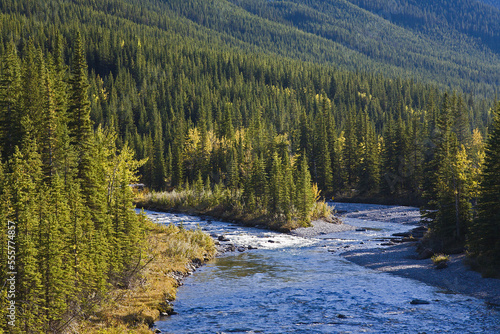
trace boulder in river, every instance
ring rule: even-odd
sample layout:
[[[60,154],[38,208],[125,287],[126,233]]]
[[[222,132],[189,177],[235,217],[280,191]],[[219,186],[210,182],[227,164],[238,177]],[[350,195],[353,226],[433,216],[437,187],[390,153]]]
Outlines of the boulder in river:
[[[220,235],[219,237],[218,235],[218,240],[221,241],[226,242],[231,240],[229,239],[224,235]]]
[[[415,305],[425,305],[430,304],[430,302],[425,300],[419,299],[413,299],[410,303],[410,304]]]

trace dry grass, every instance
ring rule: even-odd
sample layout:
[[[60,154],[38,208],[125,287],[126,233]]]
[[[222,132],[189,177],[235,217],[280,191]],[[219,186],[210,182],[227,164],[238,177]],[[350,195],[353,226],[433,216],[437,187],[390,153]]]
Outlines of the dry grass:
[[[189,231],[172,225],[168,226],[162,226],[147,222],[147,243],[145,265],[129,289],[125,290],[112,290],[109,295],[111,301],[104,306],[93,319],[81,324],[79,333],[99,334],[126,333],[151,333],[149,326],[160,316],[160,312],[167,312],[169,307],[168,301],[174,300],[178,283],[174,276],[184,276],[189,271],[188,266],[192,261],[203,263],[214,257],[216,251],[214,243],[210,237],[199,230],[195,231]]]
[[[320,200],[320,192],[317,185],[313,185],[313,195],[315,201],[310,213],[310,217],[305,221],[298,218],[300,215],[292,204],[287,215],[283,213],[270,214],[266,208],[252,206],[243,204],[242,190],[232,191],[217,184],[212,191],[206,189],[200,190],[191,189],[175,190],[168,192],[151,192],[137,193],[135,201],[138,206],[165,211],[174,210],[191,214],[207,214],[222,219],[235,220],[247,226],[258,225],[265,225],[274,230],[285,232],[301,227],[311,226],[309,221],[332,216],[332,210],[324,200]]]

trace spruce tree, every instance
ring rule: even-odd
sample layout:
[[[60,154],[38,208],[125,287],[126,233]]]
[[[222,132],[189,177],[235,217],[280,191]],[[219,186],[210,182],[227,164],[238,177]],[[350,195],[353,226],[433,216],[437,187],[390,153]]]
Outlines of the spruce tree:
[[[46,320],[43,310],[43,299],[44,283],[38,260],[40,250],[37,246],[40,228],[36,207],[41,195],[38,190],[42,177],[41,160],[37,150],[36,141],[25,138],[22,151],[17,148],[11,159],[12,172],[9,177],[9,185],[12,195],[12,214],[9,219],[16,223],[17,232],[15,237],[16,253],[16,302],[17,307],[16,327],[27,333],[42,331]]]
[[[19,144],[21,136],[21,113],[20,106],[21,78],[21,71],[16,47],[14,43],[10,42],[6,53],[2,57],[0,76],[0,144],[2,157],[5,159],[11,155],[14,151],[14,147]]]
[[[442,240],[442,249],[453,245],[453,243],[464,241],[464,237],[471,220],[470,195],[471,188],[469,171],[470,162],[464,147],[460,147],[455,133],[452,132],[451,107],[446,98],[438,122],[439,135],[437,138],[434,159],[432,163],[433,171],[432,177],[433,183],[431,190],[427,195],[431,200],[430,203],[437,211],[428,215],[432,220],[432,230],[435,236]]]
[[[299,170],[299,175],[298,179],[296,183],[296,206],[299,213],[300,221],[304,226],[310,226],[310,219],[312,208],[314,204],[314,195],[312,191],[311,178],[308,168],[307,158],[305,156],[305,151],[303,156],[300,160],[301,162]]]
[[[498,103],[494,112],[493,122],[489,129],[489,134],[485,151],[485,160],[480,187],[480,195],[478,201],[477,216],[471,229],[468,243],[471,254],[476,257],[484,264],[488,265],[493,264],[498,266],[500,263],[500,176],[500,103]]]
[[[70,88],[68,108],[68,125],[72,143],[76,148],[78,156],[78,164],[79,178],[83,179],[84,170],[90,158],[86,153],[91,140],[92,130],[92,124],[90,118],[90,105],[88,93],[89,86],[87,77],[88,71],[83,42],[80,32],[78,32],[74,44],[74,52],[71,67],[71,75],[69,81]]]

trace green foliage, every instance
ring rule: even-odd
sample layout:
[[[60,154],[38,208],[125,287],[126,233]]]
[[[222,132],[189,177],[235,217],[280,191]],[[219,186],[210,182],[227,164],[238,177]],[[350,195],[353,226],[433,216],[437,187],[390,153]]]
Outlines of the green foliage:
[[[494,266],[496,271],[500,263],[500,223],[500,177],[500,102],[494,110],[494,120],[489,130],[489,134],[486,146],[484,167],[480,184],[480,192],[477,209],[477,216],[472,226],[468,244],[471,254],[479,260],[483,265]]]
[[[132,150],[125,144],[117,148],[118,137],[110,130],[92,130],[89,116],[90,106],[86,87],[87,73],[81,41],[76,42],[74,70],[71,77],[55,53],[44,54],[32,41],[28,41],[24,58],[19,59],[13,43],[4,56],[0,89],[0,113],[3,146],[0,176],[0,215],[3,221],[0,236],[2,244],[2,260],[7,252],[6,225],[8,221],[15,222],[16,267],[13,271],[2,262],[0,277],[5,280],[8,271],[16,272],[16,326],[22,333],[60,333],[79,320],[90,317],[106,298],[106,293],[111,285],[126,286],[136,272],[141,262],[141,223],[134,211],[132,190],[128,184],[137,182],[135,174],[144,161],[136,161]],[[2,294],[1,307],[6,310],[7,298]],[[10,328],[2,319],[1,330]],[[71,78],[70,85],[63,84],[66,77]],[[14,125],[7,131],[9,118]]]
[[[490,102],[481,98],[493,96],[498,80],[498,33],[499,11],[472,1],[400,1],[399,13],[393,13],[388,1],[308,1],[220,0],[155,1],[151,0],[61,1],[0,0],[0,137],[2,166],[0,217],[20,220],[21,231],[34,230],[18,236],[24,247],[21,272],[31,285],[22,286],[23,298],[39,302],[19,318],[26,328],[55,332],[73,319],[90,315],[110,285],[127,286],[138,262],[140,225],[132,210],[130,182],[141,181],[154,190],[174,190],[158,198],[169,207],[193,206],[201,210],[227,208],[243,215],[263,216],[284,225],[307,225],[316,211],[328,213],[324,203],[313,207],[320,194],[386,199],[420,203],[424,198],[435,236],[463,244],[467,239],[474,255],[495,258],[497,236],[496,149],[499,145],[495,135],[497,120],[491,128],[484,173],[481,177],[483,156],[481,140],[491,122]],[[440,88],[455,87],[460,93],[443,93]],[[59,282],[63,272],[71,283]],[[134,153],[142,163],[132,160]],[[133,177],[138,169],[141,179]]]

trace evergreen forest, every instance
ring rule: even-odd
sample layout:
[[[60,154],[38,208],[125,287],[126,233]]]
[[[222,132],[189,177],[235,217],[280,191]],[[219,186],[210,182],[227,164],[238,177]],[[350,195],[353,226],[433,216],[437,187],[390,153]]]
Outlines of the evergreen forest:
[[[314,201],[335,199],[418,205],[423,209],[438,251],[467,249],[469,256],[496,275],[500,261],[500,103],[495,101],[500,75],[500,10],[493,7],[496,1],[397,1],[353,1],[170,0],[0,0],[0,215],[2,219],[0,277],[2,283],[17,271],[18,329],[22,332],[60,332],[75,320],[90,317],[110,286],[125,288],[141,262],[144,218],[134,212],[134,191],[129,185],[140,182],[152,191],[186,191],[214,193],[218,205],[225,192],[224,209],[258,213],[282,227],[294,220],[305,227],[316,214]],[[0,328],[7,328],[7,291],[1,294]],[[9,267],[9,241],[16,241],[15,267]]]

